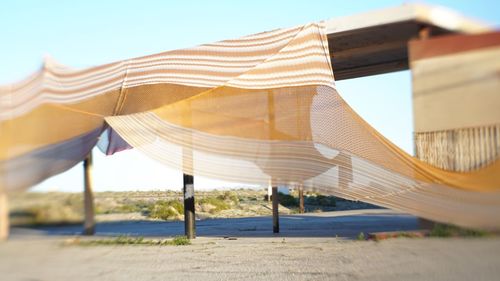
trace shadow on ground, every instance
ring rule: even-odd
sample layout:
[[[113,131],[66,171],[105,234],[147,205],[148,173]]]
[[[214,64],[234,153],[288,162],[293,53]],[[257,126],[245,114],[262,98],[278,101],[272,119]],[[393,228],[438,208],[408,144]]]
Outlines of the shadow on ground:
[[[360,211],[328,212],[315,214],[295,215],[280,215],[280,234],[272,234],[272,217],[268,216],[258,217],[196,220],[196,232],[198,236],[213,237],[336,237],[354,239],[362,232],[366,234],[372,232],[414,230],[418,228],[418,219],[410,215],[395,213],[388,210],[358,210]],[[184,235],[184,223],[180,221],[119,221],[115,222],[101,222],[96,224],[96,236],[118,236],[122,235],[152,237]],[[82,225],[65,225],[59,226],[13,227],[12,232],[13,236],[38,235],[80,235],[82,231]]]

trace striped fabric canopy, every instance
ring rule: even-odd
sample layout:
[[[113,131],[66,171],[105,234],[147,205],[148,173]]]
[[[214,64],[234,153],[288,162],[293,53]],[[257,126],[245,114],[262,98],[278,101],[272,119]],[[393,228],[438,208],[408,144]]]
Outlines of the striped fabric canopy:
[[[466,226],[493,229],[500,229],[500,161],[494,161],[482,169],[465,173],[450,172],[426,164],[408,155],[372,128],[347,105],[335,89],[326,34],[322,23],[277,30],[182,50],[166,52],[81,70],[75,70],[47,61],[41,70],[22,82],[0,88],[0,188],[9,192],[25,189],[53,175],[63,172],[82,160],[98,142],[101,149],[108,154],[133,147],[165,164],[189,174],[245,183],[302,186],[306,189],[372,203],[400,210],[434,220]]]

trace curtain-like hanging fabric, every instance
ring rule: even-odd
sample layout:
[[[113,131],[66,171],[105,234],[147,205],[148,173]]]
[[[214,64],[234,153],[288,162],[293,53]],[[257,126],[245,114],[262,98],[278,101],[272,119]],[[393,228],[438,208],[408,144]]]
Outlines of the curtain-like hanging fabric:
[[[83,158],[99,140],[100,149],[109,154],[132,147],[161,162],[185,173],[244,183],[263,184],[303,185],[305,189],[381,205],[433,220],[471,227],[500,229],[500,161],[496,161],[481,169],[465,173],[446,171],[426,164],[408,155],[381,135],[352,110],[336,91],[325,30],[321,22],[293,28],[276,30],[227,41],[137,58],[83,70],[74,70],[50,63],[26,81],[0,88],[0,176],[0,187],[8,191],[23,190],[44,179],[71,167]]]

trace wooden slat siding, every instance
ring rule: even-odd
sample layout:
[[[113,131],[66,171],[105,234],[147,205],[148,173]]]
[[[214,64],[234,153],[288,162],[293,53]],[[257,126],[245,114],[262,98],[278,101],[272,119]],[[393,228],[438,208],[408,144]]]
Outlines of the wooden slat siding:
[[[413,91],[415,122],[415,150],[419,159],[446,170],[464,172],[474,170],[485,166],[495,160],[499,155],[499,144],[495,136],[499,135],[497,121],[493,116],[492,105],[498,101],[494,98],[494,89],[481,87],[486,81],[491,84],[497,79],[494,74],[498,68],[491,60],[495,58],[493,50],[500,45],[500,32],[494,31],[480,34],[444,36],[427,40],[412,40],[409,44],[409,57],[413,72]],[[474,94],[473,105],[469,104],[462,109],[462,115],[458,115],[456,97],[464,97],[463,88],[465,81],[469,87],[467,93],[473,94],[477,86],[477,92],[484,100]],[[467,59],[467,54],[483,54],[483,61],[474,65],[469,65],[475,60]],[[470,79],[479,75],[486,78],[480,81]],[[432,98],[440,96],[440,99]],[[450,60],[456,57],[455,61]],[[467,67],[468,71],[463,71]]]
[[[416,156],[421,160],[443,169],[462,172],[478,169],[487,165],[498,158],[500,153],[500,124],[494,124],[496,125],[433,132],[415,133],[415,138]]]

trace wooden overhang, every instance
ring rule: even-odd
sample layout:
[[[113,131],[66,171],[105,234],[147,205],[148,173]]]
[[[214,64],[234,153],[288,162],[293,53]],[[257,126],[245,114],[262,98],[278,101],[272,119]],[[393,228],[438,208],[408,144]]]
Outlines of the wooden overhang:
[[[427,27],[431,36],[461,33],[466,34],[486,32],[493,30],[488,25],[479,21],[467,18],[451,10],[442,7],[417,4],[403,4],[405,5],[327,20],[326,23],[330,53],[335,79],[340,80],[409,69],[407,44],[409,40],[419,37],[419,32]]]

